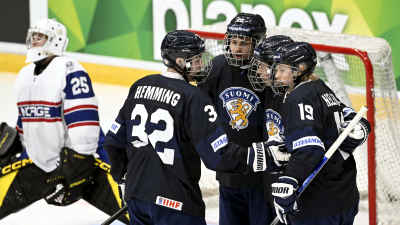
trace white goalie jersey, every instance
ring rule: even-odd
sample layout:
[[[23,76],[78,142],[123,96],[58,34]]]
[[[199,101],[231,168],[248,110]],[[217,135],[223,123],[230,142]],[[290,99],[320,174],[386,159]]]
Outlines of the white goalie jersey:
[[[62,147],[69,147],[82,154],[95,154],[98,144],[100,131],[98,111],[98,104],[94,94],[90,78],[84,68],[75,60],[69,57],[61,56],[53,59],[47,67],[38,75],[34,75],[35,65],[36,64],[32,63],[24,67],[19,73],[15,85],[17,97],[18,115],[17,128],[24,146],[29,156],[37,166],[47,172],[54,170],[57,166],[60,151]]]

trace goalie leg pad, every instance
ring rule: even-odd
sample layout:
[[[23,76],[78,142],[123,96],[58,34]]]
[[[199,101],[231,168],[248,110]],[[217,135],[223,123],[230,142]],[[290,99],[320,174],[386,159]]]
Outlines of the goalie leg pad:
[[[16,162],[17,161],[21,160],[21,154],[23,150],[22,145],[19,139],[19,137],[16,133],[15,129],[12,128],[7,126],[7,124],[3,123],[0,126],[0,168],[2,171],[0,176],[5,175],[7,170],[8,171],[15,170],[17,166],[17,165],[12,168],[5,169],[3,172],[3,168]]]
[[[0,220],[5,217],[20,210],[41,199],[52,189],[46,184],[46,180],[49,175],[33,164],[29,164],[27,167],[22,170],[12,172],[0,178]]]
[[[92,185],[90,191],[86,192],[82,199],[84,199],[91,204],[105,213],[111,216],[121,208],[123,204],[118,191],[118,184],[115,182],[110,173],[107,172],[100,168],[97,168],[94,179],[94,185]],[[126,212],[117,219],[129,225],[129,217]]]

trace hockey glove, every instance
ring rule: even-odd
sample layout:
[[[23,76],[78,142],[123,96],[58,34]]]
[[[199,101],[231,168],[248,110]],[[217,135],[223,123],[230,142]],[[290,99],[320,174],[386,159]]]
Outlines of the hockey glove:
[[[71,149],[64,147],[60,154],[60,159],[61,163],[54,173],[54,176],[48,179],[48,183],[55,186],[54,191],[45,198],[47,203],[60,206],[68,205],[79,200],[83,195],[86,189],[89,185],[94,183],[94,173],[96,169],[94,165],[95,158],[91,155],[87,155],[81,154]]]
[[[264,144],[267,149],[268,158],[267,162],[268,164],[268,171],[273,172],[278,172],[282,171],[287,164],[290,158],[290,153],[288,153],[287,149],[284,142],[281,138],[273,138],[271,139],[270,139],[266,142]]]
[[[271,172],[271,171],[275,171],[280,170],[283,165],[286,164],[290,157],[289,153],[280,151],[281,147],[273,146],[271,142],[269,144],[261,142],[253,143],[251,147],[249,147],[249,151],[247,163],[250,165],[252,164],[253,170],[255,172],[259,172],[267,170]]]
[[[7,155],[13,148],[15,139],[18,138],[17,131],[13,128],[7,125],[7,123],[3,122],[0,125],[0,157]]]
[[[368,137],[369,133],[370,133],[371,129],[369,122],[365,118],[361,118],[361,119],[351,132],[350,132],[348,136],[343,142],[340,146],[339,149],[347,153],[352,154],[356,148],[364,143]],[[341,130],[345,129],[356,114],[351,108],[345,108],[343,109],[344,117],[344,122],[341,126]]]
[[[273,197],[275,210],[278,218],[279,218],[280,222],[285,224],[289,224],[288,214],[293,214],[298,212],[298,208],[296,200],[297,198],[298,181],[294,178],[289,176],[282,176],[278,178],[278,182],[272,184],[272,195]]]

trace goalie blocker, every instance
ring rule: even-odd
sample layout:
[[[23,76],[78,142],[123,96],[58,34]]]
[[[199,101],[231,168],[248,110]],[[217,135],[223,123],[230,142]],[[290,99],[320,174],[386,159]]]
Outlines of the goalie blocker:
[[[61,153],[60,157],[64,163],[55,171],[50,173],[46,173],[34,164],[23,149],[18,136],[14,128],[9,127],[6,123],[1,123],[0,128],[0,186],[2,191],[0,191],[0,219],[18,211],[41,199],[45,198],[48,203],[61,206],[70,204],[82,198],[95,207],[110,215],[121,208],[121,201],[118,191],[118,186],[109,173],[110,165],[105,162],[106,158],[105,153],[102,149],[98,149],[99,155],[104,157],[96,158],[82,155],[70,149],[65,148]],[[117,218],[126,224],[130,223],[126,214]]]

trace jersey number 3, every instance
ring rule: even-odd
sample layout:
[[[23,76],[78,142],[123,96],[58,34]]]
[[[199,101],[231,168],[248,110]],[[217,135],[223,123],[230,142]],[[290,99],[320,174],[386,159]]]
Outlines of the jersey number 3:
[[[155,130],[149,134],[145,132],[146,124],[148,121],[149,116],[148,112],[143,104],[136,104],[131,114],[131,120],[135,120],[136,116],[140,116],[140,120],[139,124],[132,127],[132,137],[138,137],[139,140],[132,141],[132,146],[139,148],[147,145],[150,143],[156,151],[156,147],[157,142],[169,142],[173,138],[174,130],[174,121],[172,116],[167,110],[159,108],[154,112],[150,115],[150,123],[158,124],[161,120],[165,122],[165,130]],[[173,165],[174,159],[174,149],[165,148],[161,151],[157,151],[158,154],[163,163],[169,165]]]

